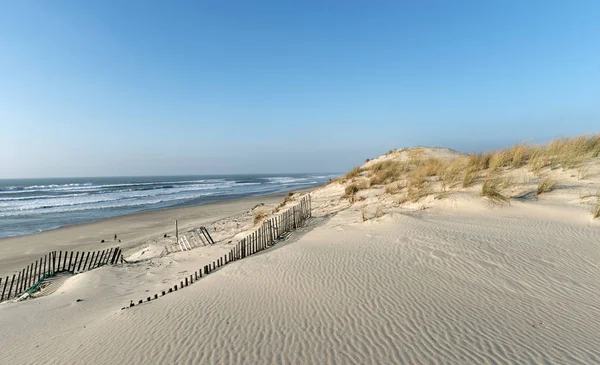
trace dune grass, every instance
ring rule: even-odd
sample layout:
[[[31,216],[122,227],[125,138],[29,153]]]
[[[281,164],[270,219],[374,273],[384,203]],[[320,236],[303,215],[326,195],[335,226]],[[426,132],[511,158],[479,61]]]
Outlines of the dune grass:
[[[347,180],[349,180],[353,178],[358,176],[361,172],[362,171],[360,167],[359,168],[358,166],[353,168],[344,175],[344,179]]]
[[[544,193],[549,192],[556,189],[558,185],[555,181],[547,177],[539,181],[536,193],[536,195],[540,195]]]
[[[502,189],[503,181],[496,177],[492,177],[485,180],[482,187],[481,195],[488,198],[491,201],[495,203],[509,203],[509,198],[502,194]]]
[[[462,183],[462,187],[465,188],[469,187],[477,180],[478,176],[478,172],[475,168],[468,167],[465,172],[463,176]]]
[[[280,203],[275,210],[276,213],[278,211],[282,208],[290,201],[291,201],[295,193],[293,192],[288,192],[288,193]]]
[[[361,190],[368,188],[369,186],[368,182],[363,180],[363,181],[354,182],[350,184],[345,187],[344,194],[341,199],[348,199],[352,204],[356,199],[356,194]]]
[[[267,214],[268,213],[263,210],[257,210],[254,212],[253,219],[253,224],[256,225],[262,221],[267,215]]]
[[[591,213],[594,220],[595,219],[600,217],[600,187],[595,194],[596,202],[593,204]]]
[[[600,133],[596,135],[556,139],[544,145],[532,145],[520,143],[507,148],[495,151],[465,155],[458,155],[454,158],[446,159],[427,157],[426,149],[419,147],[410,149],[392,150],[388,154],[406,151],[405,159],[393,157],[374,163],[367,167],[355,167],[346,174],[342,182],[349,182],[343,197],[353,200],[354,195],[365,186],[363,182],[358,183],[354,180],[358,177],[365,179],[367,186],[385,186],[385,193],[392,195],[405,192],[404,201],[416,201],[437,191],[439,199],[445,196],[448,191],[457,188],[468,188],[483,178],[482,195],[496,202],[508,202],[509,198],[501,193],[515,182],[508,178],[500,179],[501,175],[513,169],[526,168],[538,177],[550,169],[578,169],[577,178],[581,180],[587,178],[590,170],[586,161],[600,156]],[[552,190],[557,187],[556,183],[546,179],[541,179],[538,188],[538,195]],[[441,185],[441,189],[435,187]]]
[[[405,188],[406,188],[406,184],[403,184],[399,182],[394,182],[387,185],[386,185],[385,189],[385,193],[391,195],[392,195],[396,194],[400,192]]]

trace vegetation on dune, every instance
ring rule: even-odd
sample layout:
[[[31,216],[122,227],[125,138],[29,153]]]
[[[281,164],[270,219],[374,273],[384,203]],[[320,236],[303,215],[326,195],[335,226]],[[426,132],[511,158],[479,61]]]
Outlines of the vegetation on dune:
[[[369,187],[369,184],[365,181],[361,181],[359,182],[354,182],[350,184],[345,187],[344,194],[342,198],[350,199],[348,200],[352,203],[356,200],[356,195],[360,190],[365,189]]]
[[[558,185],[555,181],[547,177],[539,181],[536,193],[536,195],[539,195],[543,193],[549,192],[556,189]]]
[[[351,179],[358,176],[360,174],[361,170],[361,168],[357,166],[358,167],[355,167],[349,171],[344,175],[344,179]]]
[[[293,192],[288,192],[288,193],[276,208],[276,212],[280,210],[282,208],[290,201],[291,201],[295,193]]]
[[[385,186],[385,193],[390,195],[403,194],[399,200],[400,204],[407,201],[415,202],[423,197],[433,194],[438,198],[444,198],[450,190],[469,188],[479,181],[483,181],[481,195],[495,202],[508,202],[510,198],[502,192],[515,184],[514,178],[499,178],[513,169],[526,168],[538,177],[546,173],[547,169],[577,169],[578,180],[586,179],[590,174],[589,160],[600,156],[600,134],[596,135],[556,139],[544,145],[532,145],[520,143],[505,149],[483,153],[459,154],[451,158],[436,158],[428,156],[425,147],[389,151],[381,161],[371,161],[369,166],[356,167],[335,181],[346,184],[344,197],[354,201],[355,193],[369,186]],[[554,190],[559,186],[547,177],[540,180],[536,193],[541,194]]]
[[[591,212],[594,219],[599,218],[600,216],[600,190],[599,188],[595,195],[596,201],[594,205],[592,207],[592,212]]]
[[[495,203],[505,203],[509,202],[509,198],[502,194],[502,188],[503,182],[500,178],[492,177],[494,178],[489,178],[485,180],[482,186],[481,195],[488,198]]]
[[[256,210],[254,213],[253,217],[253,221],[254,225],[255,225],[261,222],[267,215],[267,213],[263,210]]]

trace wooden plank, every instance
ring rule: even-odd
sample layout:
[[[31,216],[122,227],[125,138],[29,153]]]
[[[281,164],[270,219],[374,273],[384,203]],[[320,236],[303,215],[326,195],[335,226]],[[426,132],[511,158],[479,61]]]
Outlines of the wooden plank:
[[[103,261],[104,255],[105,257],[106,252],[105,251],[107,250],[103,250],[100,257],[98,261],[98,266],[101,266]]]
[[[31,276],[33,264],[31,264],[27,266],[25,274],[25,278],[22,291],[28,290],[31,279]]]
[[[112,262],[112,264],[114,264],[118,263],[118,257],[120,252],[120,248],[118,246],[115,251],[114,256]]]
[[[15,296],[18,291],[19,293],[19,289],[21,281],[21,272],[18,273],[16,284],[15,287],[14,295],[12,296]]]
[[[79,264],[77,266],[76,270],[77,272],[81,272],[81,268],[82,264],[84,261],[85,252],[81,252],[81,256],[79,260]]]
[[[73,265],[71,269],[74,274],[77,270],[77,263],[79,259],[80,251],[76,252],[75,258],[73,262]]]
[[[116,247],[109,257],[107,262],[112,265],[114,262],[115,256],[118,250],[118,247]]]
[[[117,253],[115,255],[114,264],[118,264],[119,263],[119,259],[121,255],[121,249],[119,248],[117,248]]]
[[[90,252],[87,252],[87,253],[83,267],[83,271],[86,271],[86,268],[90,254]]]
[[[68,269],[66,265],[67,261],[68,251],[65,251],[63,259],[63,271],[69,270]],[[71,253],[72,255],[72,252]]]
[[[103,264],[107,264],[112,257],[113,252],[114,248],[110,248],[110,249],[105,258]]]
[[[4,286],[2,292],[0,296],[0,302],[4,300],[4,297],[7,285],[9,280],[9,276],[7,276],[4,282]]]
[[[13,286],[14,282],[15,282],[15,278],[16,274],[13,274],[13,275],[9,289],[7,295],[5,299],[10,299]],[[18,279],[17,282],[18,284]]]
[[[73,271],[71,270],[72,266],[73,252],[74,251],[71,251],[69,259],[69,263],[68,266],[67,271]]]
[[[91,263],[90,265],[91,269],[97,268],[96,267],[96,262],[97,262],[100,255],[100,251],[98,250],[98,251],[93,253],[95,254],[92,257]]]
[[[67,256],[69,256],[69,251],[65,251],[65,254],[63,256],[63,271],[66,271],[67,269]]]
[[[87,270],[90,270],[92,268],[93,260],[94,262],[95,252],[92,252],[92,254],[89,264],[87,268]]]
[[[21,279],[19,283],[20,285],[18,287],[18,292],[21,293],[25,284],[26,269],[23,269],[22,272]]]
[[[208,239],[211,245],[214,244],[215,244],[215,242],[212,238],[208,230],[204,227],[203,227],[205,232],[208,237]]]
[[[34,285],[39,280],[38,263],[38,261],[35,261],[35,267],[32,276],[33,281]]]
[[[98,249],[96,256],[96,258],[94,260],[93,268],[97,268],[98,267],[98,263],[100,256],[101,251],[99,250]]]

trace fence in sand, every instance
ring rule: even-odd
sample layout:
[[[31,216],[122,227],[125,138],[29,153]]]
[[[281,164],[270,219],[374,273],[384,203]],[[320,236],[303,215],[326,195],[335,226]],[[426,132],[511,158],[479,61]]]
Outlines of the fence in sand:
[[[229,252],[210,264],[204,266],[180,281],[180,283],[161,291],[160,297],[188,286],[225,265],[258,253],[271,247],[280,241],[284,239],[286,235],[298,228],[302,227],[311,216],[311,197],[308,195],[301,199],[298,204],[279,214],[269,219],[263,221],[260,227],[247,236],[239,241]],[[159,298],[159,294],[157,293],[152,296],[149,296],[145,299],[140,299],[137,304],[143,304]],[[136,303],[132,300],[127,307],[122,308],[124,309],[134,307]]]
[[[121,248],[117,247],[94,252],[52,251],[12,276],[11,280],[9,275],[3,280],[0,276],[0,287],[2,290],[0,293],[0,302],[19,297],[25,294],[29,294],[35,291],[43,284],[44,280],[62,272],[80,273],[94,269],[107,264],[115,264],[122,260]]]

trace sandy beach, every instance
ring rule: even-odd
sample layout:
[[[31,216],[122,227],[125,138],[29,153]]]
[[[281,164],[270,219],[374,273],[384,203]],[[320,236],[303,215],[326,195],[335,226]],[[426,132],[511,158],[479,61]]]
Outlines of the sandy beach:
[[[158,239],[164,235],[175,236],[175,220],[178,220],[179,230],[184,231],[201,226],[208,226],[213,222],[238,215],[248,211],[258,204],[270,204],[280,201],[286,193],[278,193],[262,196],[228,200],[188,207],[164,209],[150,211],[103,219],[88,223],[73,225],[29,235],[5,238],[0,238],[0,275],[7,275],[24,267],[48,252],[54,250],[79,250],[83,251],[102,250],[107,248],[120,246],[125,252],[133,247],[153,239]],[[114,240],[115,233],[119,239]],[[100,242],[105,239],[105,243]]]
[[[568,170],[549,170],[543,173],[561,184],[533,199],[521,198],[538,185],[536,178],[520,180],[502,190],[514,192],[509,204],[500,204],[479,194],[483,182],[397,204],[402,195],[380,185],[363,188],[347,198],[348,187],[368,177],[369,167],[390,158],[404,158],[400,151],[364,164],[361,172],[311,191],[313,216],[308,223],[265,252],[229,264],[188,287],[130,309],[127,304],[166,289],[222,255],[256,227],[254,218],[259,209],[272,215],[295,204],[304,194],[296,194],[280,204],[282,196],[262,197],[113,219],[41,234],[58,240],[63,232],[94,232],[94,237],[71,242],[92,245],[101,237],[139,220],[146,222],[119,235],[134,242],[135,229],[144,232],[126,252],[127,263],[104,267],[73,276],[58,277],[52,290],[38,298],[0,304],[0,364],[111,364],[115,363],[294,364],[589,364],[600,363],[600,247],[600,222],[590,214],[590,200],[600,183],[598,161],[593,159],[585,179],[578,179]],[[186,230],[209,222],[217,243],[182,252],[172,240],[154,237],[169,228],[166,221],[180,218]],[[427,150],[441,160],[454,154],[446,150]],[[511,169],[507,174],[528,174],[525,169]],[[6,240],[15,248],[22,238]],[[33,236],[41,243],[49,240]]]

